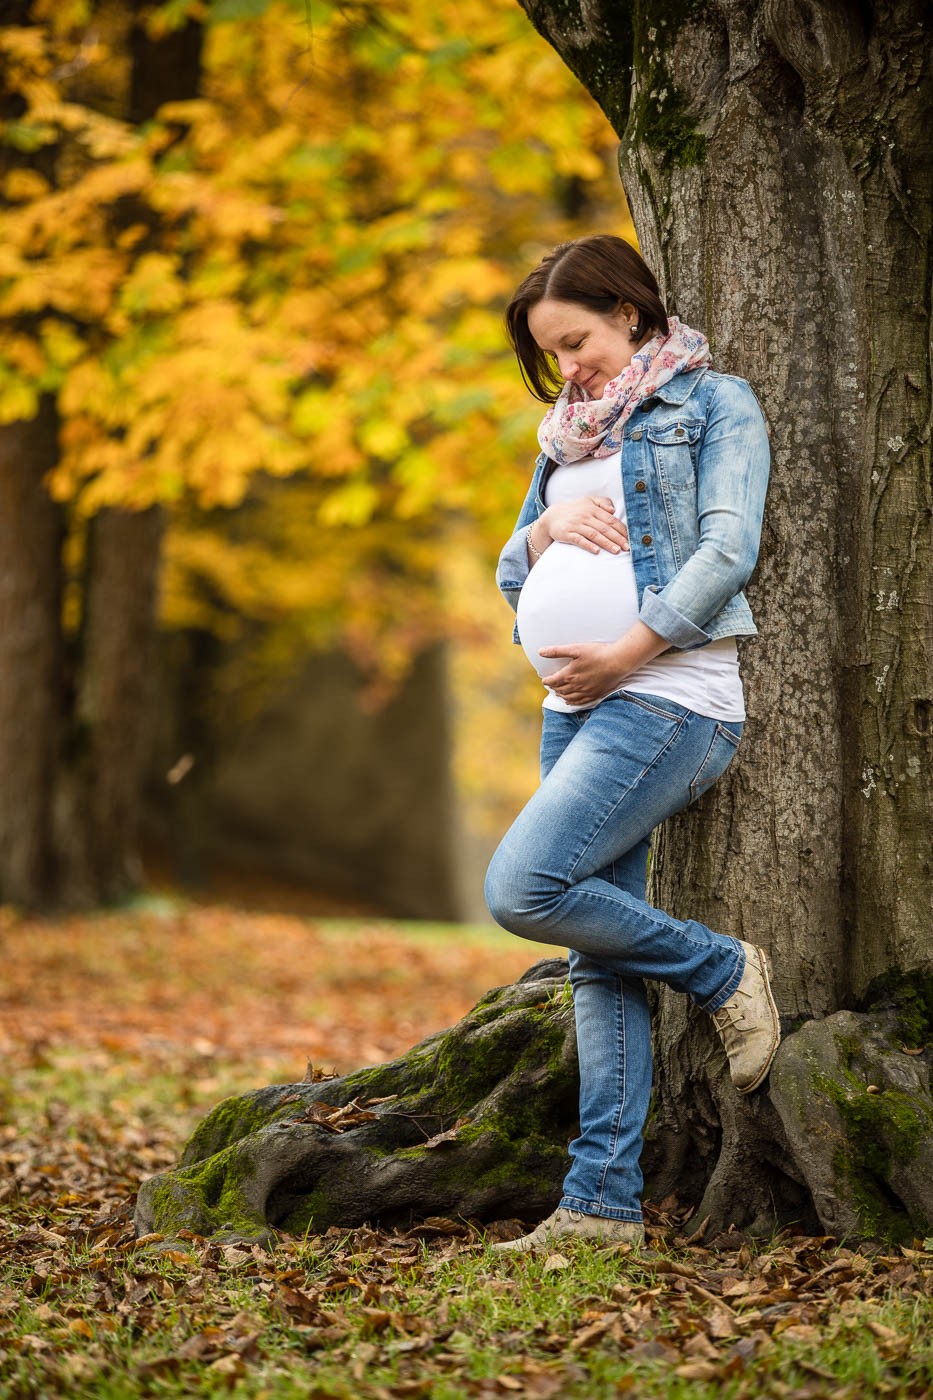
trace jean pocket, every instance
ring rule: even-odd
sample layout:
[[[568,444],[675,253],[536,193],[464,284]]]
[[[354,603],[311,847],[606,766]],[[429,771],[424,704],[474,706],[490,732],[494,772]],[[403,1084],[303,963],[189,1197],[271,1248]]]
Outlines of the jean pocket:
[[[657,697],[652,694],[641,692],[634,692],[621,687],[608,698],[619,698],[637,705],[643,709],[679,725],[689,712],[686,707],[680,707],[676,701],[669,701],[662,697]]]
[[[735,754],[741,737],[741,726],[738,734],[721,723],[717,723],[709,747],[701,765],[690,785],[690,800],[693,801],[700,797],[725,771]]]

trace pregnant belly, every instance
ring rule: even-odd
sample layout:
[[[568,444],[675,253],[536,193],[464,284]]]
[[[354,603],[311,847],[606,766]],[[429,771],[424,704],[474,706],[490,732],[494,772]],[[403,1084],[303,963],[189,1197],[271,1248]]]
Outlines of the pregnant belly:
[[[637,590],[631,556],[627,551],[617,555],[604,551],[594,554],[572,545],[553,543],[531,571],[521,591],[517,612],[519,634],[523,648],[531,664],[543,679],[562,668],[565,662],[556,658],[542,658],[537,654],[541,648],[581,642],[609,642],[617,640],[638,618]]]

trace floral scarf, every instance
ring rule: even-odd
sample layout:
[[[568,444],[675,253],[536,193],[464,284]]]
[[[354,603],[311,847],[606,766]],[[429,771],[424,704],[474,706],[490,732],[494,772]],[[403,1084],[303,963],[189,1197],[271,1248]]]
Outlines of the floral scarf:
[[[543,450],[558,464],[567,465],[587,457],[609,456],[621,449],[621,427],[636,407],[677,374],[707,365],[711,359],[707,337],[688,327],[675,316],[669,316],[669,335],[658,334],[633,355],[631,362],[617,377],[607,382],[600,399],[592,399],[573,380],[565,383],[558,398],[545,415],[538,430],[538,440]]]

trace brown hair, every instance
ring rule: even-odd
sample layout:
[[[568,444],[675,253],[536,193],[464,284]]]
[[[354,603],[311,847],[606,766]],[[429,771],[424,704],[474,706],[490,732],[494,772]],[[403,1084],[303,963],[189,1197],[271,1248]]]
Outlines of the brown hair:
[[[558,245],[518,287],[506,311],[506,323],[509,339],[516,353],[525,383],[536,398],[549,403],[557,398],[563,383],[553,358],[538,346],[528,327],[528,312],[546,297],[576,303],[605,316],[612,316],[626,301],[637,307],[636,339],[641,339],[650,328],[668,334],[668,320],[655,278],[637,251],[627,241],[612,235],[594,235]]]

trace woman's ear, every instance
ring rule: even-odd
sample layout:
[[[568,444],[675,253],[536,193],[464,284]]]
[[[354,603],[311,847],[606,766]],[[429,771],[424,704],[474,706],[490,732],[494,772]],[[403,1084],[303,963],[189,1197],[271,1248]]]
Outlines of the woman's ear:
[[[635,342],[641,339],[645,330],[644,318],[638,309],[633,303],[624,302],[620,309],[620,314],[628,327],[631,340]]]

